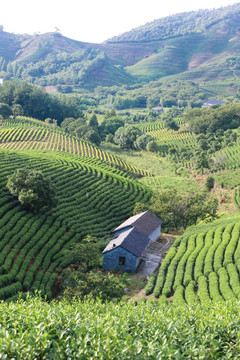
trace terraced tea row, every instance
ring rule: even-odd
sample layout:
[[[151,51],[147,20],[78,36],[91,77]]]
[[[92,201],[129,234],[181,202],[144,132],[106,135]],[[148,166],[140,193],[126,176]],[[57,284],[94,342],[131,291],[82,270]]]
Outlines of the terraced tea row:
[[[182,236],[177,239],[165,258],[160,268],[154,291],[155,297],[164,296],[169,297],[173,295],[175,303],[186,303],[191,304],[196,301],[225,300],[236,299],[240,300],[240,279],[239,275],[240,271],[240,219],[238,215],[235,220],[230,218],[223,221],[218,221],[212,224],[201,226],[190,229]],[[151,290],[154,290],[152,285]]]
[[[0,299],[5,299],[14,296],[18,291],[22,291],[39,289],[50,297],[53,285],[56,280],[61,269],[69,264],[64,255],[64,250],[87,235],[94,235],[100,238],[105,235],[116,226],[130,216],[136,201],[146,200],[151,196],[151,192],[139,184],[124,177],[105,170],[103,168],[82,162],[67,154],[62,158],[62,154],[35,152],[15,152],[8,150],[0,150],[0,246]],[[10,196],[6,188],[7,176],[13,173],[14,169],[23,167],[40,170],[47,176],[51,178],[56,187],[59,200],[57,207],[48,213],[39,216],[28,213],[20,208],[17,201]]]
[[[215,169],[228,169],[233,170],[240,167],[240,146],[238,145],[233,145],[235,146],[228,147],[216,152],[212,158],[213,167],[215,167]]]
[[[192,134],[189,132],[183,131],[179,131],[169,130],[165,128],[157,130],[154,130],[147,133],[152,136],[154,138],[159,141],[174,141],[184,139],[192,138]]]
[[[125,171],[134,173],[143,176],[150,176],[151,174],[147,171],[143,170],[125,162],[113,155],[104,151],[97,147],[89,143],[72,136],[64,134],[64,133],[47,128],[14,126],[15,127],[8,127],[0,129],[0,147],[2,148],[16,150],[31,150],[54,151],[62,151],[85,157],[91,157],[96,158],[109,165],[114,166]]]
[[[146,133],[148,133],[152,131],[160,130],[164,128],[165,128],[165,121],[163,120],[158,121],[145,123],[144,123],[137,125],[139,129]],[[183,119],[181,118],[174,119],[174,121],[177,125],[180,125],[184,123]]]
[[[233,201],[237,209],[240,210],[240,188],[239,186],[235,188],[233,194]]]

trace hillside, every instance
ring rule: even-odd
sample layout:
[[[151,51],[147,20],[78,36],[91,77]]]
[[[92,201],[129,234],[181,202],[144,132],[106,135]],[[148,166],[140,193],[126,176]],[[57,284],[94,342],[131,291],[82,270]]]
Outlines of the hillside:
[[[78,138],[66,134],[58,127],[54,128],[40,121],[29,118],[20,117],[15,119],[10,119],[1,125],[0,134],[0,191],[1,195],[0,210],[0,299],[14,299],[19,291],[25,292],[39,290],[51,298],[54,285],[58,280],[62,270],[69,265],[69,259],[65,255],[65,250],[89,235],[97,237],[99,241],[104,241],[105,237],[109,235],[111,230],[131,215],[136,201],[148,201],[151,196],[151,190],[130,178],[151,174],[146,171],[131,165],[91,144]],[[40,170],[51,179],[56,188],[58,200],[57,207],[45,213],[34,214],[22,209],[18,201],[8,191],[6,187],[7,179],[18,168],[23,168]]]
[[[229,23],[233,18],[238,19],[238,13],[240,9],[240,4],[236,4],[216,9],[209,9],[181,13],[165,17],[146,24],[119,35],[107,40],[107,42],[141,42],[161,40],[169,38],[180,37],[189,34],[204,34],[213,26],[226,21]]]
[[[66,84],[76,91],[83,87],[91,90],[98,86],[113,86],[130,85],[140,82],[147,82],[171,76],[176,76],[182,79],[190,79],[200,81],[219,81],[225,79],[239,79],[239,32],[240,4],[234,5],[212,10],[201,10],[193,12],[178,14],[159,19],[109,40],[102,44],[94,44],[77,41],[67,38],[58,33],[49,33],[25,37],[0,31],[0,75],[7,80],[11,77],[26,80],[42,86],[58,86],[60,91]]]
[[[122,221],[132,214],[132,210],[136,200],[140,201],[149,197],[150,193],[146,188],[120,175],[114,174],[110,168],[104,169],[101,165],[75,158],[71,155],[55,153],[44,153],[40,151],[30,151],[26,152],[0,149],[0,164],[1,170],[0,189],[1,193],[0,216],[1,227],[0,238],[0,299],[6,299],[12,297],[20,291],[39,289],[50,298],[52,294],[52,288],[61,270],[67,266],[69,262],[64,256],[64,251],[72,245],[79,242],[87,235],[97,235],[99,239],[105,236]],[[59,200],[58,205],[47,214],[35,214],[28,213],[20,207],[18,202],[9,194],[6,188],[7,176],[12,174],[15,169],[23,167],[33,169],[42,170],[44,174],[51,178],[56,187]]]
[[[167,297],[174,295],[174,303],[183,303],[186,301],[189,305],[197,301],[203,302],[212,300],[216,301],[233,300],[240,298],[239,264],[239,219],[239,215],[232,215],[209,224],[201,225],[189,228],[183,235],[177,239],[161,265],[154,291],[156,297],[163,295]]]

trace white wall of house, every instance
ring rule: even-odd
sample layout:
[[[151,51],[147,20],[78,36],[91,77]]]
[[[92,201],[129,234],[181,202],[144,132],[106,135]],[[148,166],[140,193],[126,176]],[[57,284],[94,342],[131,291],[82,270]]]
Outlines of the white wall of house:
[[[154,241],[160,236],[161,232],[161,226],[160,226],[152,232],[149,236],[150,240],[153,241]]]

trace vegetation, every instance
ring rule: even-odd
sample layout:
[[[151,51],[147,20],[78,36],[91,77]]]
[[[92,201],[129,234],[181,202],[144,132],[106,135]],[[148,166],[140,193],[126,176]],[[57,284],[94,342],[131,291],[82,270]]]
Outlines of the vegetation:
[[[29,170],[25,168],[21,169],[16,169],[12,175],[8,178],[7,187],[11,194],[17,197],[23,208],[31,211],[36,212],[44,207],[45,210],[57,206],[56,190],[53,186],[50,179],[44,177],[43,172],[34,170]]]
[[[239,356],[240,247],[239,243],[240,225],[240,134],[239,101],[240,97],[239,16],[240,8],[238,4],[224,8],[180,14],[158,20],[101,44],[87,44],[68,39],[57,32],[33,36],[8,34],[0,26],[0,76],[4,81],[0,88],[0,298],[0,338],[1,358],[27,359],[97,358],[101,359],[212,358],[234,359]],[[128,217],[148,209],[163,220],[162,231],[178,233],[172,246],[164,258],[157,274],[149,275],[145,290],[129,301],[127,274],[112,274],[101,269],[102,251],[111,238],[109,233]],[[204,101],[211,96],[225,100],[224,105],[201,109]],[[138,283],[146,284],[146,277]],[[43,90],[39,85],[51,87]],[[50,302],[56,296],[59,301]]]
[[[174,294],[174,302],[180,304],[186,302],[189,304],[196,302],[215,301],[221,301],[233,299],[239,299],[240,291],[240,284],[238,276],[239,266],[239,248],[238,244],[240,223],[239,216],[230,216],[206,225],[191,227],[184,233],[182,237],[177,238],[172,248],[168,253],[161,266],[154,291],[154,295],[158,298],[161,294],[168,297]]]
[[[225,104],[220,107],[216,107],[214,106],[209,108],[203,109],[194,109],[186,113],[185,117],[186,121],[190,123],[190,128],[193,132],[197,134],[202,133],[216,133],[216,131],[220,129],[224,131],[230,129],[237,129],[240,125],[239,108],[239,104]]]
[[[193,194],[186,194],[180,193],[175,190],[171,189],[172,190],[163,190],[156,192],[152,199],[151,205],[147,206],[149,210],[163,220],[163,225],[164,229],[186,229],[187,226],[193,225],[197,223],[197,221],[204,220],[206,217],[215,218],[218,205],[217,199],[207,193],[200,192]],[[136,214],[136,209],[140,205],[136,203],[134,211]]]
[[[178,14],[159,19],[149,23],[145,25],[132,30],[130,32],[124,33],[109,40],[111,42],[122,42],[139,41],[141,42],[146,41],[150,41],[169,38],[191,34],[202,33],[211,27],[211,26],[232,15],[239,9],[239,5],[234,6],[230,6],[223,8],[211,10],[200,10],[192,12]]]
[[[177,358],[237,358],[239,353],[238,345],[239,341],[239,307],[237,301],[212,303],[196,304],[190,307],[173,304],[166,304],[163,300],[157,303],[153,301],[135,303],[116,304],[112,302],[104,303],[90,300],[82,301],[75,300],[70,303],[63,301],[48,303],[38,298],[29,298],[25,301],[21,300],[15,303],[0,303],[0,318],[3,325],[0,343],[2,355],[8,358],[18,357],[20,359],[32,358],[53,359],[61,358],[67,353],[68,357],[79,358],[120,359],[124,353],[124,359],[143,358]],[[132,336],[125,336],[130,332]]]
[[[28,119],[20,117],[5,123],[3,125],[0,129],[0,147],[18,150],[27,150],[58,151],[67,152],[78,156],[91,158],[96,160],[110,165],[128,172],[132,172],[141,175],[150,175],[150,173],[122,161],[117,157],[112,155],[89,143],[74,136],[69,135],[63,132],[58,128],[53,129],[53,128],[33,119]]]
[[[5,118],[12,114],[10,112],[2,114],[4,104],[11,106],[16,114],[16,106],[21,107],[24,116],[45,120],[47,118],[57,119],[59,124],[67,117],[78,117],[81,115],[76,98],[69,96],[53,95],[49,95],[43,88],[32,85],[26,82],[14,81],[6,81],[0,88],[0,102],[3,103],[0,108],[0,114]]]
[[[0,149],[1,154],[0,159],[1,174],[0,179],[1,198],[0,207],[0,221],[1,225],[0,238],[0,299],[16,298],[18,292],[41,290],[42,295],[46,294],[48,298],[52,298],[52,291],[61,271],[73,262],[73,256],[69,257],[66,250],[74,246],[88,235],[97,236],[99,241],[107,235],[109,231],[132,214],[135,201],[147,201],[152,193],[140,184],[126,178],[122,172],[115,173],[110,167],[106,167],[99,162],[94,164],[86,158],[75,158],[71,155],[60,153],[47,153],[32,151],[25,152]],[[47,177],[51,178],[59,200],[56,207],[42,214],[27,213],[9,193],[6,187],[8,176],[13,174],[16,169],[23,168],[40,171]]]

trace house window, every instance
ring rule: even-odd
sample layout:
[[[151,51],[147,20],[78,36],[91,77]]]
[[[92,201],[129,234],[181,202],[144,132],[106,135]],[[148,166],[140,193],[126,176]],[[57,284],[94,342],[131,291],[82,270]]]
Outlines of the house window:
[[[125,257],[119,256],[119,265],[125,265],[125,260],[127,259]]]

